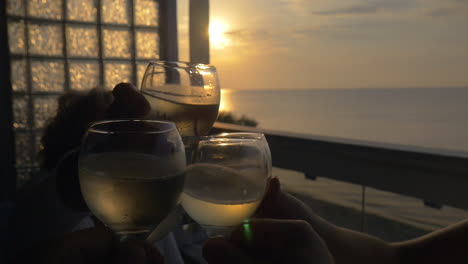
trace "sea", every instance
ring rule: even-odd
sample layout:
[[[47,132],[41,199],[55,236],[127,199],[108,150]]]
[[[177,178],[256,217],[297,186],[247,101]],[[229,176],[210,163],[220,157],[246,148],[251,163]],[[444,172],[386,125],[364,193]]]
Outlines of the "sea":
[[[257,121],[258,127],[278,131],[291,132],[315,136],[323,136],[351,140],[390,144],[397,146],[403,146],[413,149],[450,155],[468,157],[468,87],[466,88],[398,88],[334,89],[288,89],[266,90],[241,90],[223,89],[221,110],[231,112],[238,117],[244,115]]]

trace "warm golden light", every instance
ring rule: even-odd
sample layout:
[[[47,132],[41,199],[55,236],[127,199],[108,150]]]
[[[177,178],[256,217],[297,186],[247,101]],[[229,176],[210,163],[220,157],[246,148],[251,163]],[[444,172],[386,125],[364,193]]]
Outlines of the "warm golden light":
[[[228,29],[229,29],[228,25],[224,22],[218,20],[214,20],[210,22],[209,30],[210,42],[212,46],[213,47],[217,49],[222,49],[229,45],[230,44],[230,40],[227,35]]]
[[[219,108],[219,112],[228,111],[230,111],[230,102],[229,95],[230,91],[228,90],[223,90],[222,88],[221,93],[221,95]]]

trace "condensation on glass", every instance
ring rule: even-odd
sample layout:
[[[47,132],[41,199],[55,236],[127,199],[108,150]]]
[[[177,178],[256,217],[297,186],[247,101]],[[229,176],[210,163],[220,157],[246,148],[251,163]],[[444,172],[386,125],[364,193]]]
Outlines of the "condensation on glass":
[[[16,145],[16,163],[19,187],[37,170],[37,154],[41,147],[40,143],[43,130],[49,119],[56,114],[58,96],[70,89],[85,91],[100,86],[110,89],[119,82],[132,82],[139,86],[145,68],[149,61],[159,58],[158,11],[158,0],[151,0],[6,0],[8,38],[11,61],[11,79],[13,94],[13,108]],[[102,14],[98,22],[99,8]]]

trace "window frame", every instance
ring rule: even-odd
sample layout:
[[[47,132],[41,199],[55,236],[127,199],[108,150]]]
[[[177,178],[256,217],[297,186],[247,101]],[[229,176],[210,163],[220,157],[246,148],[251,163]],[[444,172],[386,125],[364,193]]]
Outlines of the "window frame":
[[[127,5],[129,24],[102,23],[102,0],[94,0],[97,9],[95,22],[68,20],[67,13],[67,0],[62,0],[61,13],[62,19],[53,19],[33,17],[28,15],[28,0],[21,0],[24,6],[24,16],[13,15],[7,14],[7,1],[0,1],[0,36],[5,36],[0,39],[0,53],[1,57],[0,66],[0,143],[2,149],[0,156],[0,202],[13,200],[17,189],[17,177],[20,167],[16,165],[16,150],[15,137],[16,133],[27,133],[31,142],[31,158],[35,156],[34,148],[37,144],[37,135],[41,130],[34,127],[34,107],[33,98],[39,98],[45,96],[58,96],[71,89],[70,70],[70,63],[81,61],[98,61],[99,73],[99,84],[104,85],[106,76],[105,67],[106,62],[124,62],[131,65],[131,72],[130,81],[136,84],[138,79],[138,66],[153,60],[149,58],[137,58],[136,49],[136,35],[139,30],[157,32],[159,39],[159,59],[166,60],[178,60],[176,1],[168,0],[153,0],[158,3],[158,25],[136,25],[134,9],[136,0],[128,0]],[[58,56],[38,55],[30,54],[28,35],[28,29],[29,23],[39,24],[61,25],[62,55]],[[64,89],[59,92],[32,91],[32,82],[31,65],[32,61],[52,61],[54,60],[63,61],[64,69]],[[87,26],[96,28],[98,41],[98,56],[94,57],[86,56],[68,56],[67,31],[68,26]],[[108,58],[103,55],[103,29],[124,29],[130,33],[130,58]],[[8,23],[22,20],[24,25],[25,54],[10,54],[8,36]],[[24,60],[26,64],[26,91],[13,91],[11,76],[11,62]],[[27,128],[14,128],[13,100],[16,96],[26,98],[28,111],[27,118]],[[22,169],[34,169],[34,163],[31,167],[26,167]]]

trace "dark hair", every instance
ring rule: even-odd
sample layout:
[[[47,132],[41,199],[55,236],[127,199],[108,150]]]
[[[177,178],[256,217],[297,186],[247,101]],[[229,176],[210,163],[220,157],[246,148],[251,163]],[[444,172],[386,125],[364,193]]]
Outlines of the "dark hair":
[[[105,119],[107,110],[114,99],[111,92],[100,88],[94,88],[86,91],[80,91],[72,90],[67,92],[58,99],[58,107],[56,115],[49,121],[45,128],[41,141],[43,147],[39,154],[39,161],[41,168],[50,170],[54,168],[62,157],[69,151],[79,147],[82,138],[91,122]]]

